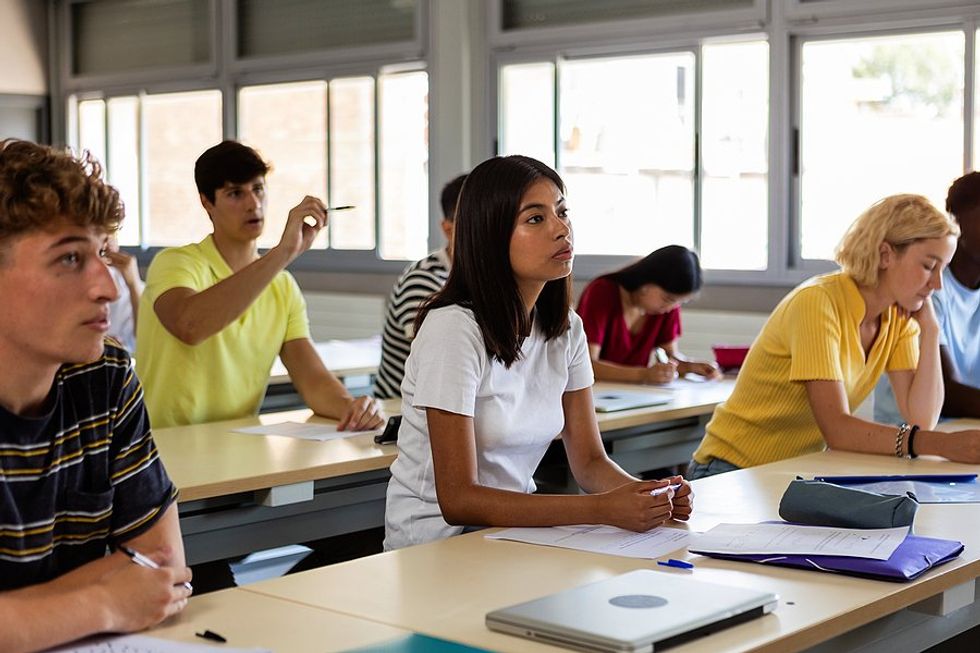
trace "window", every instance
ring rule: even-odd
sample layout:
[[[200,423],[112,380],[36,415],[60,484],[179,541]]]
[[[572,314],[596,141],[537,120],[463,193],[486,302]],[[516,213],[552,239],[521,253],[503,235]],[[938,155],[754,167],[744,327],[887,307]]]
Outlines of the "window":
[[[768,254],[768,44],[756,41],[706,43],[701,47],[702,90],[700,125],[698,118],[698,49],[665,53],[504,64],[500,70],[500,153],[524,153],[556,166],[565,181],[575,229],[577,253],[599,255],[642,255],[668,244],[681,244],[701,251],[706,268],[765,270]],[[701,166],[696,146],[701,135]]]
[[[423,257],[428,248],[428,208],[427,75],[423,70],[370,76],[341,77],[330,80],[243,87],[238,93],[240,139],[255,148],[274,166],[268,180],[268,202],[266,227],[259,246],[270,247],[278,243],[289,210],[306,195],[319,196],[332,206],[355,206],[353,210],[329,214],[328,234],[322,234],[313,247],[351,250],[378,251],[383,259],[411,259]]]
[[[199,240],[210,232],[210,225],[200,203],[193,176],[194,162],[203,151],[221,140],[221,94],[217,90],[180,93],[116,97],[78,102],[78,148],[88,150],[104,164],[109,182],[118,188],[125,205],[126,214],[119,240],[125,245],[162,246],[185,244]]]
[[[799,249],[802,259],[830,259],[847,226],[872,203],[893,193],[920,193],[942,210],[949,182],[962,174],[963,150],[964,35],[962,31],[803,42],[801,50],[800,125],[800,220]]]

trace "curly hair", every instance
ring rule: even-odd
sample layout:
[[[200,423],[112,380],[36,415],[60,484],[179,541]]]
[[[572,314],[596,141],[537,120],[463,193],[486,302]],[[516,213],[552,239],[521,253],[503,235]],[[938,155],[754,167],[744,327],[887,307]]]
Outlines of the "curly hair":
[[[946,210],[958,218],[971,209],[980,206],[980,172],[973,171],[955,180],[949,188],[946,203]]]
[[[69,152],[17,139],[0,140],[0,244],[7,242],[10,238],[27,232],[44,229],[63,219],[80,226],[101,228],[110,234],[118,229],[124,215],[123,207],[117,191],[103,181],[101,165],[87,152],[78,158]]]
[[[900,194],[890,196],[878,201],[860,215],[848,229],[836,250],[836,259],[843,271],[849,275],[861,286],[877,287],[879,273],[881,244],[886,242],[900,252],[913,243],[921,240],[951,236],[959,236],[960,230],[957,224],[948,216],[936,208],[923,196],[911,194]]]

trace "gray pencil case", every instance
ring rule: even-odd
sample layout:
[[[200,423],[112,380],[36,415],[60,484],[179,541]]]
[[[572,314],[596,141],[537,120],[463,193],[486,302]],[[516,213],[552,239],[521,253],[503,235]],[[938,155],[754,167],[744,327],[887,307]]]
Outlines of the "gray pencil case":
[[[912,525],[918,504],[908,496],[884,495],[859,489],[846,487],[825,482],[799,479],[791,482],[782,496],[779,507],[779,515],[785,521],[802,524],[846,528],[888,528]]]

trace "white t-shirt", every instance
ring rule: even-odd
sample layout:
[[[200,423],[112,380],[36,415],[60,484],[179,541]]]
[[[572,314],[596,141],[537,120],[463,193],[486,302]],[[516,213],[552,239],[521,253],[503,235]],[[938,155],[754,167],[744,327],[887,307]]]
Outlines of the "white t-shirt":
[[[109,335],[117,340],[132,354],[135,350],[135,322],[133,318],[133,310],[130,293],[122,273],[118,268],[110,266],[109,271],[117,288],[118,298],[109,304],[109,318],[110,322]],[[139,281],[141,291],[144,283]]]
[[[391,468],[392,477],[387,489],[385,550],[390,550],[460,534],[464,527],[446,524],[437,502],[432,456],[425,409],[431,407],[474,418],[478,480],[482,486],[531,494],[536,489],[532,476],[548,447],[564,427],[562,393],[590,387],[594,379],[581,319],[572,310],[569,314],[570,330],[548,342],[536,325],[521,347],[522,355],[508,370],[500,361],[489,359],[479,327],[471,311],[454,305],[430,311],[412,345],[402,386],[402,421],[398,439],[398,456]]]

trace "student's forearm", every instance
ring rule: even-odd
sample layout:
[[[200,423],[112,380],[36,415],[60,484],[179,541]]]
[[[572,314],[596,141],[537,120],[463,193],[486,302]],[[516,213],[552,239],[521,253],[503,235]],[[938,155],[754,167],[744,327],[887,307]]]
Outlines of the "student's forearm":
[[[257,260],[213,286],[183,299],[173,322],[173,328],[167,327],[174,335],[187,344],[196,345],[219,332],[241,316],[252,304],[273,279],[285,268],[290,259],[275,247]]]
[[[895,455],[895,450],[897,431],[897,426],[888,425],[871,422],[849,415],[842,415],[837,418],[821,424],[824,438],[829,448],[837,450],[876,454]],[[907,450],[907,441],[903,439],[903,450]]]
[[[335,376],[328,372],[328,375],[310,386],[300,391],[301,396],[308,407],[318,415],[333,419],[340,419],[345,413],[353,398],[349,391]]]
[[[924,329],[920,336],[920,348],[919,361],[910,386],[907,402],[908,406],[908,416],[912,424],[916,424],[925,429],[931,429],[937,424],[944,401],[944,393],[942,372],[939,353],[938,332]]]
[[[644,381],[645,368],[629,366],[613,363],[599,359],[593,359],[592,363],[595,381],[641,383]]]
[[[597,493],[604,492],[637,480],[626,472],[617,464],[604,455],[591,458],[581,469],[573,470],[576,483],[584,490],[589,493]]]
[[[598,495],[534,495],[491,488],[479,485],[472,485],[467,487],[456,487],[437,492],[443,517],[449,524],[468,526],[498,526],[521,527],[550,526],[601,522],[600,500]]]
[[[0,634],[0,653],[24,653],[41,650],[93,634],[105,631],[111,627],[109,614],[99,588],[90,584],[70,591],[59,592],[43,591],[43,586],[37,586],[42,592],[32,587],[0,594]]]
[[[132,314],[134,332],[138,322],[138,313],[141,294],[141,289],[138,284],[127,284],[129,295]]]

